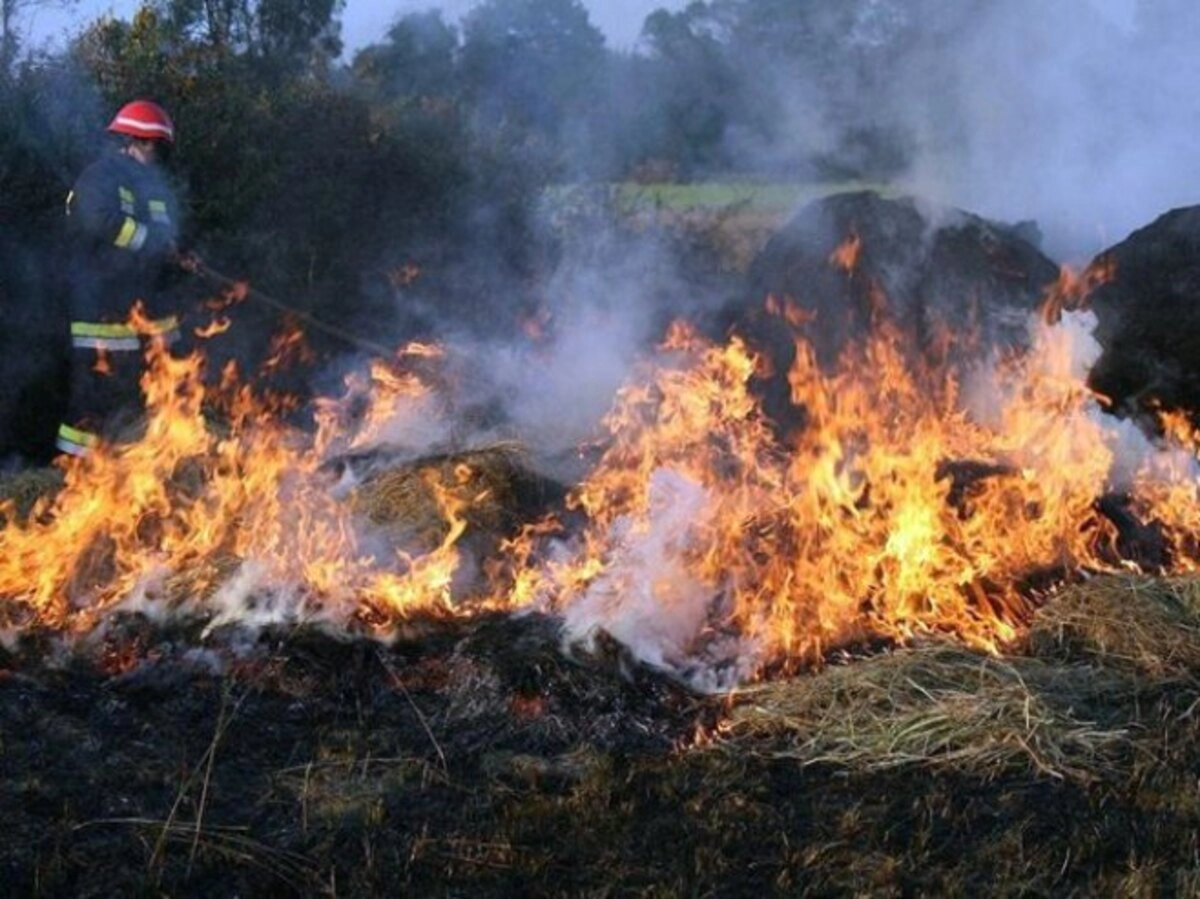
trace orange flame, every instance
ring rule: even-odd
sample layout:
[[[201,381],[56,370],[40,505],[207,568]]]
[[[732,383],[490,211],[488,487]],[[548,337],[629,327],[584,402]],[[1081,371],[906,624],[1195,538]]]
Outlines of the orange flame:
[[[327,455],[403,441],[417,433],[426,435],[416,443],[430,443],[429,427],[442,419],[443,411],[433,388],[434,374],[427,369],[429,365],[437,365],[443,358],[442,348],[414,342],[400,348],[391,360],[371,360],[367,376],[354,372],[346,376],[344,396],[336,400],[322,399],[317,402],[318,435],[316,445],[319,453]]]
[[[862,241],[857,232],[853,232],[830,254],[829,263],[851,275],[858,269],[862,248]]]
[[[207,325],[195,328],[193,334],[202,339],[208,339],[224,333],[228,331],[232,325],[232,321],[227,317],[217,317]]]
[[[453,527],[441,550],[413,561],[399,553],[389,562],[370,559],[360,547],[351,511],[332,496],[313,443],[286,426],[246,388],[237,386],[236,369],[230,365],[221,378],[228,423],[220,434],[207,427],[202,410],[205,399],[200,355],[173,358],[157,340],[149,352],[147,373],[142,382],[148,410],[145,434],[136,444],[97,447],[88,457],[63,459],[64,489],[21,525],[9,509],[8,523],[0,532],[0,625],[41,625],[81,633],[91,630],[108,612],[124,608],[203,612],[213,624],[271,619],[333,621],[344,627],[386,630],[387,622],[414,608],[444,608],[446,587],[455,564],[453,545],[462,529]],[[447,503],[446,513],[453,521],[456,510]]]
[[[1064,312],[1078,310],[1084,307],[1092,291],[1104,284],[1112,282],[1116,276],[1116,262],[1110,255],[1104,255],[1093,261],[1080,273],[1068,266],[1061,266],[1059,278],[1046,290],[1040,313],[1048,324],[1058,324]]]
[[[268,357],[262,366],[265,372],[277,371],[296,365],[312,361],[315,357],[308,345],[303,331],[295,320],[288,320],[286,328],[272,338]]]
[[[685,621],[685,636],[664,641],[668,653],[693,654],[731,634],[752,648],[756,666],[817,662],[829,648],[868,638],[910,639],[921,634],[945,634],[994,651],[1016,637],[1032,606],[1025,582],[1087,568],[1113,568],[1114,525],[1096,512],[1096,500],[1111,484],[1116,442],[1075,369],[1076,338],[1069,330],[1040,325],[1030,355],[986,372],[974,416],[963,410],[965,390],[952,377],[936,382],[907,370],[897,338],[885,332],[847,351],[833,374],[822,373],[810,346],[800,341],[790,378],[794,403],[805,410],[806,424],[789,453],[777,446],[749,388],[756,361],[738,340],[720,348],[676,331],[668,342],[673,352],[687,351],[688,365],[652,369],[641,382],[624,387],[607,422],[612,438],[608,450],[573,498],[590,523],[575,552],[546,565],[538,583],[525,572],[518,582],[523,601],[535,596],[566,615],[623,627],[631,640],[672,616]],[[1198,516],[1195,453],[1183,452],[1155,471],[1139,468],[1135,495],[1148,498],[1164,529],[1181,568],[1195,564],[1185,550]]]
[[[424,476],[445,524],[439,544],[424,553],[369,541],[323,468],[331,455],[390,441],[444,420],[449,413],[442,347],[414,344],[346,381],[344,396],[319,403],[317,434],[305,435],[283,423],[288,401],[256,396],[227,365],[215,394],[206,397],[201,356],[173,357],[156,342],[143,383],[149,413],[143,439],[62,463],[66,487],[20,524],[10,508],[0,535],[0,627],[43,626],[84,634],[117,609],[203,614],[210,624],[302,619],[380,635],[414,614],[470,614],[481,608],[544,608],[561,615],[573,635],[605,630],[665,665],[704,659],[730,665],[735,681],[819,661],[830,649],[864,640],[944,636],[995,651],[1019,634],[1037,597],[1032,590],[1080,572],[1138,564],[1119,550],[1126,533],[1097,506],[1100,496],[1119,491],[1126,512],[1159,535],[1172,571],[1194,571],[1200,562],[1200,484],[1196,432],[1180,418],[1165,418],[1162,446],[1138,445],[1103,415],[1083,381],[1087,343],[1080,313],[1064,313],[1034,322],[1030,352],[956,375],[929,364],[914,370],[885,322],[827,372],[800,337],[787,382],[802,426],[781,445],[755,394],[755,383],[770,367],[738,339],[716,345],[679,322],[619,392],[604,425],[607,437],[597,464],[572,491],[566,514],[528,523],[483,563],[489,586],[478,595],[456,596],[470,509],[491,498],[473,491],[470,467]],[[203,417],[215,404],[227,419],[215,429]],[[788,317],[788,303],[773,301],[777,314]]]

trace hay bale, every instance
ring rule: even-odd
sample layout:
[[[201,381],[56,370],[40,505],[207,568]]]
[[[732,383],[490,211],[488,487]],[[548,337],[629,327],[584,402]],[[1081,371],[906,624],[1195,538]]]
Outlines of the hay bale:
[[[1200,420],[1200,253],[1200,205],[1172,209],[1094,257],[1089,268],[1110,273],[1085,296],[1084,303],[1096,312],[1098,320],[1095,337],[1104,349],[1089,375],[1089,384],[1124,414],[1149,413],[1153,420],[1161,408],[1183,410]]]
[[[724,745],[732,752],[752,751],[779,759],[794,759],[804,766],[825,764],[863,773],[905,767],[948,769],[988,778],[1015,771],[1085,782],[1098,778],[1128,752],[1130,735],[1118,701],[1132,689],[1128,681],[1105,670],[1080,665],[1066,666],[1029,658],[997,658],[950,646],[936,645],[906,650],[824,670],[812,676],[763,685],[740,695],[730,716]]]
[[[759,384],[766,414],[786,432],[805,424],[792,402],[788,373],[794,363],[798,336],[811,346],[822,368],[833,369],[848,347],[860,345],[867,337],[893,335],[916,370],[928,363],[939,372],[946,364],[957,370],[970,369],[991,350],[1025,350],[1029,344],[1028,317],[1040,306],[1044,292],[1058,278],[1059,268],[1034,245],[1028,228],[989,221],[965,211],[904,198],[888,199],[870,191],[831,195],[806,205],[767,243],[748,270],[746,288],[726,304],[719,317],[719,330],[737,333],[772,364]],[[781,315],[769,310],[768,298],[792,308],[792,314]]]
[[[435,549],[451,531],[450,513],[460,516],[469,530],[495,536],[507,535],[519,524],[543,512],[549,504],[560,501],[565,490],[530,472],[525,449],[516,443],[506,442],[469,450],[424,457],[373,473],[349,496],[350,505],[368,520],[425,549]]]
[[[1034,655],[1046,659],[1098,662],[1108,666],[1122,666],[1152,678],[1193,677],[1200,673],[1200,578],[1109,577],[1099,578],[1064,590],[1036,613],[1027,640],[1027,650]]]

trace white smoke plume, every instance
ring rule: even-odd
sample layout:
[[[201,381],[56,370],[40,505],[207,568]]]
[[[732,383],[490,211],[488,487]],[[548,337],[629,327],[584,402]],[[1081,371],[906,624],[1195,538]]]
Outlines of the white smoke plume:
[[[940,90],[932,101],[929,83],[915,78],[902,102],[925,116],[924,141],[910,184],[916,193],[945,200],[983,215],[1004,220],[1036,220],[1045,236],[1045,250],[1061,260],[1086,260],[1169,209],[1197,202],[1196,161],[1200,156],[1200,99],[1194,89],[1200,70],[1200,57],[1194,52],[1200,24],[1195,4],[1140,3],[1134,16],[1130,0],[1102,0],[1066,5],[1019,2],[993,4],[944,58],[940,79],[954,88]],[[942,125],[952,116],[962,130],[950,136]]]

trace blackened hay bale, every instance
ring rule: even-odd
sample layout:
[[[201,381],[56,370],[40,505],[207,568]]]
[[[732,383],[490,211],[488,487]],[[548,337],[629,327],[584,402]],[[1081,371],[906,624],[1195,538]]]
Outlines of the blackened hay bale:
[[[720,327],[738,334],[771,363],[761,385],[766,413],[788,431],[794,424],[787,374],[794,361],[797,336],[811,345],[822,368],[833,368],[846,349],[872,336],[894,334],[910,362],[941,369],[970,367],[993,350],[1008,353],[1029,348],[1029,319],[1059,275],[1059,267],[1038,249],[1032,229],[989,221],[965,211],[902,198],[888,199],[870,191],[832,195],[805,206],[767,243],[748,271],[746,291],[726,305],[719,318]],[[780,314],[775,306],[791,308],[791,314]]]
[[[1098,320],[1095,336],[1103,349],[1090,374],[1090,386],[1108,399],[1119,412],[1134,414],[1165,408],[1190,412],[1195,421],[1200,415],[1200,205],[1171,210],[1096,256],[1090,268],[1110,273],[1087,294],[1083,302],[1095,312]]]

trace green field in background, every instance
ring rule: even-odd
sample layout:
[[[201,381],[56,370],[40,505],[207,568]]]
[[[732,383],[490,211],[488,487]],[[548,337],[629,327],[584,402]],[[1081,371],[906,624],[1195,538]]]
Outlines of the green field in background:
[[[626,183],[614,185],[618,207],[628,211],[649,208],[683,211],[699,209],[722,209],[734,207],[767,213],[785,213],[805,203],[836,193],[869,190],[885,193],[889,190],[885,184],[865,182],[803,183],[706,182],[689,183],[638,184]]]
[[[621,214],[656,212],[670,213],[735,211],[748,214],[785,215],[802,205],[833,194],[869,190],[892,197],[900,194],[895,188],[879,182],[852,181],[810,183],[731,181],[687,183],[628,183],[557,185],[546,190],[544,198],[552,208],[561,209],[581,204],[585,206],[599,202],[610,206]]]

